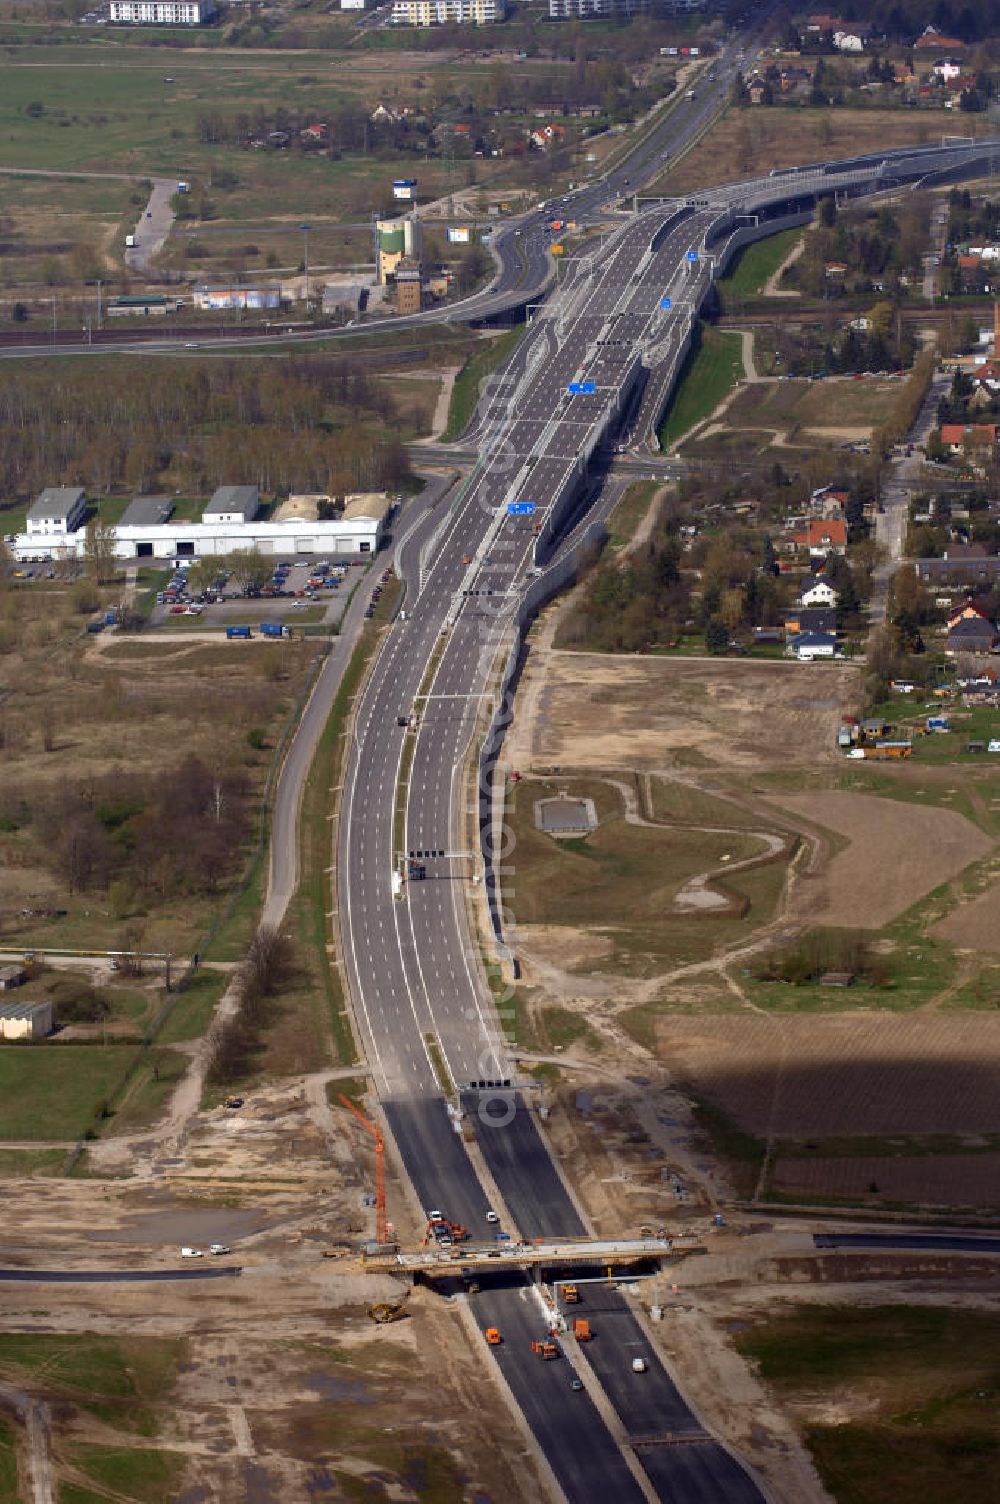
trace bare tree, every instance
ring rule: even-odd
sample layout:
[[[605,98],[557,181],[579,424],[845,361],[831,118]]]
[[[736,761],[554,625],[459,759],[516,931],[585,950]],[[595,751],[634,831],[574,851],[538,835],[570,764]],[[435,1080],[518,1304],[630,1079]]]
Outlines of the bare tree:
[[[117,533],[114,526],[100,521],[97,517],[92,517],[87,524],[85,538],[85,557],[91,578],[98,584],[105,584],[114,579],[117,571],[115,553]]]

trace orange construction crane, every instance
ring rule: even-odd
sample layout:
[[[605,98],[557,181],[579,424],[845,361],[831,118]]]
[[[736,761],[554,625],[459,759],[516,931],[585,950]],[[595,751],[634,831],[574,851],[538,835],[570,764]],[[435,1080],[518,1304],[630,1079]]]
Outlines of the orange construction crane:
[[[386,1201],[384,1155],[384,1141],[379,1129],[344,1093],[339,1093],[340,1100],[359,1120],[375,1140],[375,1189],[376,1211],[376,1242],[383,1245],[389,1242]]]

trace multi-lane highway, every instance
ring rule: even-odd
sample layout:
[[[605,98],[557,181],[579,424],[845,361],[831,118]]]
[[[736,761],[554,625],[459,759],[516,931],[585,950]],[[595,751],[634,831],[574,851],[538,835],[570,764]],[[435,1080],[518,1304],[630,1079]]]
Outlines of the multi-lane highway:
[[[357,708],[338,833],[338,905],[344,957],[359,1030],[389,1128],[423,1208],[440,1208],[486,1239],[494,1187],[504,1223],[525,1237],[573,1236],[587,1230],[520,1095],[509,1088],[513,1070],[481,962],[474,914],[482,892],[476,797],[467,809],[470,762],[525,587],[552,555],[583,486],[588,459],[610,440],[649,368],[675,370],[712,271],[709,247],[745,221],[736,217],[804,201],[821,190],[874,191],[897,179],[964,166],[959,153],[925,152],[809,169],[788,185],[771,178],[708,195],[704,201],[649,210],[628,219],[591,257],[577,260],[488,394],[477,422],[480,458],[422,560],[418,586],[383,645]],[[763,1497],[756,1482],[702,1427],[661,1365],[650,1358],[642,1375],[632,1371],[631,1355],[650,1346],[632,1310],[612,1291],[603,1296],[601,1340],[593,1343],[591,1371],[628,1440],[622,1453],[602,1417],[568,1382],[561,1362],[544,1363],[531,1352],[530,1338],[544,1332],[544,1315],[530,1294],[507,1288],[474,1297],[481,1327],[493,1322],[512,1333],[501,1349],[503,1373],[567,1497],[587,1499],[640,1487],[647,1497],[749,1501]],[[466,1153],[454,1104],[445,1105],[455,1086],[486,1166],[489,1196]]]

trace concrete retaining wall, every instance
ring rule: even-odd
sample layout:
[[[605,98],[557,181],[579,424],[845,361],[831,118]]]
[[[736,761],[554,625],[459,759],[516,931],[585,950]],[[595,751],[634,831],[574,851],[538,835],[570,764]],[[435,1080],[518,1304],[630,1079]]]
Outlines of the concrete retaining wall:
[[[498,958],[516,965],[513,954],[505,941],[501,878],[503,874],[504,836],[502,825],[502,790],[494,790],[495,767],[506,731],[513,717],[514,696],[522,662],[523,643],[532,622],[540,609],[575,580],[582,563],[605,543],[607,534],[603,523],[592,523],[584,531],[575,545],[528,587],[514,620],[514,637],[504,668],[499,687],[497,708],[480,750],[478,775],[479,837],[484,863],[484,876],[490,923]]]

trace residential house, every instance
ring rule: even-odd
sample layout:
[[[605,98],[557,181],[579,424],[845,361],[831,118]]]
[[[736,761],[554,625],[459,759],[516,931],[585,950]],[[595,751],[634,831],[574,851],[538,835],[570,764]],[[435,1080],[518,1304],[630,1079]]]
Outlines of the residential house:
[[[800,605],[808,607],[817,606],[835,607],[838,600],[838,592],[826,581],[821,579],[815,581],[801,592],[799,599]]]
[[[1000,635],[993,621],[978,615],[961,617],[948,630],[945,652],[950,656],[975,655],[992,653],[1000,649]]]
[[[957,256],[957,264],[962,292],[984,292],[988,294],[991,289],[991,273],[979,254],[968,253]]]
[[[549,123],[542,127],[537,128],[529,132],[529,142],[538,149],[547,149],[555,145],[560,145],[566,133],[564,127],[554,123]]]
[[[971,374],[971,379],[978,390],[985,390],[988,396],[992,397],[1000,393],[1000,360],[992,359],[984,362],[975,368]]]
[[[813,491],[810,498],[810,505],[812,510],[824,518],[831,518],[842,517],[849,499],[849,491],[843,487],[826,486]]]
[[[976,620],[985,622],[990,620],[988,611],[978,605],[973,599],[967,597],[961,603],[950,610],[947,617],[947,625],[949,629],[962,620]]]
[[[837,649],[836,637],[832,634],[820,633],[801,633],[789,639],[786,650],[788,654],[803,662],[809,662],[819,659],[831,659],[835,657]]]
[[[965,51],[965,43],[961,39],[945,35],[940,32],[932,25],[928,25],[913,43],[913,50],[923,52],[929,51],[951,53]]]
[[[969,543],[957,542],[950,542],[943,553],[944,560],[955,560],[984,559],[988,557],[988,552],[984,544],[976,542]]]
[[[941,443],[955,454],[963,452],[965,446],[982,449],[991,448],[996,445],[997,424],[973,424],[947,423],[941,425],[940,432]]]
[[[989,589],[1000,580],[1000,557],[993,556],[985,559],[921,559],[916,561],[914,566],[919,580],[933,589],[944,587],[955,587],[967,589]]]
[[[810,90],[812,83],[812,72],[808,67],[796,65],[788,65],[781,69],[779,79],[780,92],[784,95],[793,94]]]
[[[834,45],[841,53],[858,54],[864,51],[866,45],[871,39],[873,28],[868,22],[853,22],[851,23],[842,23],[841,28],[834,31],[833,36]]]
[[[784,614],[784,627],[786,638],[804,633],[836,634],[836,610],[831,606],[789,608]]]
[[[758,78],[751,81],[748,86],[748,94],[751,106],[762,106],[771,102],[771,88],[764,80]]]
[[[807,549],[811,558],[824,558],[831,553],[841,556],[846,553],[847,539],[847,527],[842,518],[834,517],[810,518],[804,531],[793,535],[792,541],[798,549]]]

